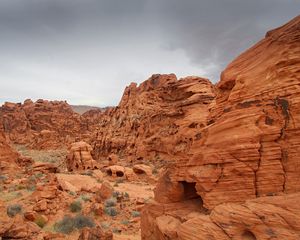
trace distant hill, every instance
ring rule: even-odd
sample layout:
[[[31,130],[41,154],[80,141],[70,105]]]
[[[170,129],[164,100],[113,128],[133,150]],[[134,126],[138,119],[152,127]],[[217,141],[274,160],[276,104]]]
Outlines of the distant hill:
[[[104,108],[90,106],[84,105],[70,105],[74,112],[81,114],[82,114],[90,110],[97,110],[97,109],[101,110]]]

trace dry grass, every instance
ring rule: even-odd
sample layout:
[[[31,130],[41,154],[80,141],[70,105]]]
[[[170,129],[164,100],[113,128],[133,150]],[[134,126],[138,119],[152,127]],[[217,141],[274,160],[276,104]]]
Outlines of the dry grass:
[[[41,162],[58,163],[58,164],[63,160],[64,160],[67,154],[67,149],[47,150],[37,150],[29,149],[24,145],[17,145],[17,144],[13,146],[21,155],[32,158],[35,162]]]

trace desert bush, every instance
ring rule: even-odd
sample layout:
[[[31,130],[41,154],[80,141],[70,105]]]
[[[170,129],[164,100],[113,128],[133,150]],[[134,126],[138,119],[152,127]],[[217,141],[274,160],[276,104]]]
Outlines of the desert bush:
[[[73,218],[69,216],[64,216],[64,218],[60,221],[56,223],[55,222],[54,229],[55,231],[60,232],[66,234],[67,234],[71,233],[74,229],[74,227]]]
[[[115,207],[106,207],[105,206],[104,211],[107,215],[112,216],[112,217],[117,215],[118,213]]]
[[[70,211],[73,212],[78,212],[82,210],[82,206],[80,201],[75,201],[71,203],[69,207],[70,207]]]
[[[9,202],[15,199],[22,197],[24,195],[20,192],[18,192],[14,191],[14,192],[3,193],[0,195],[0,199],[6,202]]]
[[[133,217],[139,217],[140,216],[140,212],[138,211],[132,211],[131,214]]]
[[[78,215],[74,218],[73,223],[74,221],[74,227],[78,229],[80,229],[86,227],[94,227],[95,225],[94,220],[90,218],[82,215]]]
[[[107,207],[111,207],[116,206],[117,200],[117,199],[112,197],[112,198],[107,199],[104,204],[106,208]]]
[[[158,169],[156,168],[155,167],[152,171],[153,176],[154,175],[157,175],[158,173]]]
[[[87,170],[87,171],[81,174],[82,175],[93,176],[93,171],[91,170]]]
[[[81,195],[80,198],[82,200],[85,202],[90,201],[90,196],[88,195]]]
[[[120,198],[121,192],[117,191],[116,191],[113,192],[113,197],[117,199],[119,196]]]
[[[8,179],[8,177],[4,175],[0,175],[0,181],[4,181]]]
[[[9,217],[13,217],[22,212],[22,206],[19,204],[15,204],[13,205],[9,205],[7,208],[7,214]]]
[[[36,186],[31,184],[26,187],[27,190],[32,192],[36,190]]]
[[[109,229],[111,224],[108,222],[104,222],[106,221],[100,223],[100,224],[103,229]]]
[[[39,215],[35,220],[34,222],[41,228],[43,228],[46,224],[47,223],[45,219],[41,216]]]
[[[54,226],[54,230],[62,233],[67,234],[71,233],[75,229],[80,229],[86,227],[94,227],[95,225],[94,221],[90,218],[82,215],[78,215],[73,218],[69,216],[65,216],[61,221],[57,222]]]
[[[120,223],[127,226],[128,225],[130,224],[130,221],[128,220],[122,220]]]
[[[69,195],[74,196],[76,195],[76,193],[72,191],[68,191]]]

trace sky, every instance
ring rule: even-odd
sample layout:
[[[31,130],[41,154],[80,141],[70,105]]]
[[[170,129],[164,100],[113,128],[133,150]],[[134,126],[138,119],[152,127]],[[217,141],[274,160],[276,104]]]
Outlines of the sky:
[[[0,104],[6,101],[21,102],[28,98],[34,99],[65,100],[72,104],[99,106],[110,106],[117,105],[126,86],[133,82],[141,83],[155,73],[175,73],[178,78],[191,75],[206,77],[216,84],[222,70],[238,55],[263,37],[267,31],[285,23],[300,13],[300,0],[0,0]]]

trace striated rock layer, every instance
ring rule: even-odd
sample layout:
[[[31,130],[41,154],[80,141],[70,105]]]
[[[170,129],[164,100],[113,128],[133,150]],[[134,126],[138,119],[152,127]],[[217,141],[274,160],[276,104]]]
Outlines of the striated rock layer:
[[[130,161],[144,160],[148,162],[152,160],[158,161],[162,159],[164,163],[168,160],[172,159],[176,156],[185,155],[188,151],[193,139],[200,137],[196,133],[207,125],[207,117],[209,114],[210,107],[214,100],[214,86],[206,79],[195,77],[189,77],[178,80],[174,74],[168,75],[154,75],[146,81],[138,86],[134,83],[126,88],[120,103],[116,108],[108,109],[102,116],[98,131],[96,136],[96,140],[93,145],[95,158],[100,159],[108,156],[112,153],[117,154],[120,158],[124,158]]]
[[[162,210],[160,205],[152,211],[151,206],[145,210],[142,227],[143,239],[177,239],[207,239],[300,239],[299,224],[294,215],[298,211],[295,205],[300,199],[299,194],[292,194],[300,191],[300,136],[300,16],[283,26],[267,33],[265,38],[237,58],[222,72],[220,81],[215,87],[216,97],[207,117],[207,125],[197,131],[198,138],[194,138],[186,155],[177,159],[176,163],[172,164],[159,181],[155,194],[156,201],[168,205],[175,201],[179,204],[191,199],[197,199],[203,207],[199,217],[181,220],[182,214],[174,216],[171,210]],[[284,195],[281,197],[259,199],[243,203],[249,199],[275,195]],[[284,215],[272,216],[277,210],[280,214],[284,210]],[[160,219],[164,215],[174,217],[171,219]],[[202,111],[198,109],[193,114],[203,115]],[[199,236],[201,231],[206,237]],[[219,205],[227,202],[232,204]],[[211,211],[210,215],[204,215]],[[178,231],[173,232],[179,226]]]

